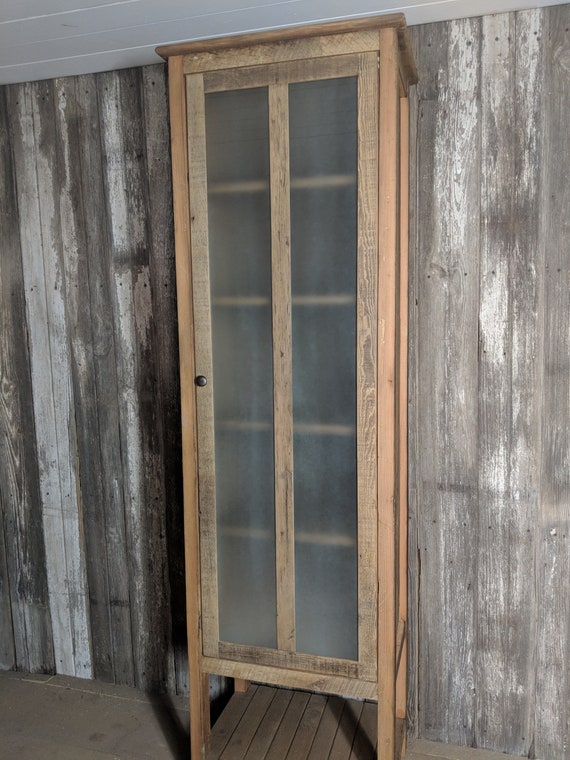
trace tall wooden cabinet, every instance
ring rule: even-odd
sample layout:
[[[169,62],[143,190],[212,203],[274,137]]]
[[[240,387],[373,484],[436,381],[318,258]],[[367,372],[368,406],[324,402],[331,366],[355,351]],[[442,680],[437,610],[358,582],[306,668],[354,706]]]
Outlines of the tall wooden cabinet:
[[[396,720],[405,717],[406,529],[407,89],[416,80],[403,16],[386,16],[159,48],[169,67],[181,377],[192,758],[204,757],[209,728],[208,673],[378,701],[378,758],[397,757]]]

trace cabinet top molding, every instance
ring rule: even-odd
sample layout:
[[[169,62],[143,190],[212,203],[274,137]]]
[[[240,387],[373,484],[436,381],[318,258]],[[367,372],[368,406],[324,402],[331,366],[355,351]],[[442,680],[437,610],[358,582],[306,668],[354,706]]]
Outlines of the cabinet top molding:
[[[410,43],[407,26],[404,14],[385,15],[283,28],[273,30],[199,40],[160,46],[156,48],[157,54],[166,59],[175,56],[198,58],[203,54],[211,56],[219,53],[251,47],[307,40],[312,38],[371,31],[389,28],[393,28],[397,34],[401,61],[401,72],[409,85],[415,84],[418,78]]]

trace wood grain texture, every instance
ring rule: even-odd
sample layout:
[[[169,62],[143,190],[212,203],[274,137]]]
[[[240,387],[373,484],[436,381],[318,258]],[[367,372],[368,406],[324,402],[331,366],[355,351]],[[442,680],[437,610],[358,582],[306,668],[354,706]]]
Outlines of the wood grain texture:
[[[201,74],[186,77],[186,97],[188,141],[188,161],[192,163],[192,171],[189,175],[189,202],[192,276],[193,334],[187,334],[194,348],[196,374],[204,375],[210,382],[196,391],[197,452],[200,477],[199,499],[200,531],[201,592],[202,598],[200,611],[204,654],[216,656],[219,637],[217,554],[216,489],[214,423],[214,383],[212,350],[209,260],[209,232],[208,227],[205,110],[203,79]],[[193,380],[186,376],[182,381],[188,383]]]
[[[570,196],[565,167],[570,159],[567,115],[570,109],[570,5],[546,10],[542,37],[546,45],[545,75],[542,106],[545,119],[542,150],[543,180],[540,236],[545,252],[543,276],[544,290],[544,334],[542,380],[540,498],[536,535],[537,547],[537,645],[535,753],[537,757],[568,758],[570,754],[570,675],[568,664],[570,657],[570,588],[568,581],[570,570],[570,409],[569,383],[570,353],[570,264],[568,212]]]
[[[408,450],[408,312],[409,308],[408,291],[409,267],[408,263],[409,243],[409,102],[407,98],[400,98],[400,144],[399,149],[400,171],[400,212],[399,225],[400,247],[399,287],[399,330],[398,334],[399,346],[399,363],[398,372],[399,382],[398,451],[399,533],[398,544],[399,548],[398,565],[398,625],[403,624],[403,640],[398,659],[396,691],[396,713],[398,718],[405,719],[407,711],[407,655],[408,581]]]
[[[0,94],[0,196],[2,200],[0,215],[2,233],[0,239],[0,499],[1,518],[0,533],[0,668],[52,672],[54,664],[41,511],[38,468],[32,402],[32,389],[26,330],[27,325],[16,190],[16,178],[12,156],[8,110],[7,88],[3,88]],[[12,87],[12,94],[17,95],[18,90]]]
[[[267,47],[274,43],[283,48],[284,44],[294,40],[301,44],[319,36],[332,35],[333,54],[339,55],[347,52],[342,49],[342,38],[359,34],[364,39],[369,39],[363,32],[373,30],[371,36],[375,36],[373,32],[389,27],[396,30],[401,58],[401,65],[406,83],[414,84],[417,80],[417,73],[414,60],[410,53],[410,42],[404,14],[387,14],[381,16],[353,19],[274,30],[198,41],[180,44],[166,45],[157,48],[157,53],[164,57],[180,55],[201,58],[201,54],[212,51],[221,52],[229,49],[233,51],[233,61],[231,65],[237,65],[236,54],[240,49],[252,45],[261,45]],[[360,46],[358,50],[366,49],[375,50],[375,44],[369,48]],[[302,55],[297,54],[298,60],[307,57],[306,53]],[[221,65],[214,68],[223,68]]]
[[[15,539],[8,544],[3,531],[2,580],[3,638],[11,627],[13,642],[2,647],[14,667],[64,672],[164,690],[187,692],[185,637],[179,633],[177,668],[173,661],[172,604],[168,591],[169,560],[183,564],[181,542],[167,550],[167,518],[172,515],[171,529],[180,535],[180,459],[173,453],[179,422],[167,433],[162,422],[178,418],[176,347],[169,338],[174,324],[172,229],[167,123],[161,114],[167,100],[163,65],[136,72],[72,78],[2,89],[2,153],[3,209],[10,210],[10,222],[2,221],[2,333],[11,345],[2,350],[2,434],[9,433],[9,456],[2,455],[2,525]],[[146,263],[146,271],[121,295],[120,273],[140,275]],[[150,203],[149,181],[162,189]],[[178,619],[184,618],[184,599],[179,601]],[[155,313],[161,328],[153,328]]]
[[[280,668],[275,666],[207,657],[203,657],[202,666],[204,671],[230,677],[276,685],[347,696],[359,699],[376,699],[377,688],[374,682],[338,675],[329,675],[307,671]]]
[[[90,175],[93,165],[84,165],[80,147],[83,141],[84,129],[92,136],[84,119],[85,91],[93,92],[91,80],[65,79],[55,81],[54,98],[57,104],[55,115],[56,139],[60,149],[57,154],[59,175],[59,206],[64,274],[64,295],[70,332],[69,336],[70,372],[73,389],[75,419],[77,426],[78,491],[80,495],[86,556],[86,571],[89,590],[94,674],[104,680],[113,680],[110,610],[107,603],[109,578],[106,559],[105,521],[101,520],[104,504],[98,413],[98,393],[94,350],[89,257],[92,230],[86,217],[84,198],[101,201],[101,174]],[[85,186],[88,177],[90,185]]]
[[[184,70],[186,74],[226,69],[236,67],[244,67],[261,66],[275,63],[298,62],[308,58],[323,58],[367,52],[376,50],[378,46],[378,33],[373,31],[341,34],[333,36],[306,38],[272,44],[263,44],[242,48],[215,50],[194,55],[184,55]]]
[[[166,67],[160,65],[142,68],[142,98],[144,122],[144,141],[146,156],[146,180],[149,188],[148,203],[149,225],[149,271],[151,284],[156,380],[155,388],[157,409],[155,420],[158,431],[157,454],[163,491],[162,503],[169,507],[161,511],[161,518],[157,525],[159,536],[164,530],[164,543],[162,550],[167,561],[170,616],[170,620],[165,620],[165,634],[172,642],[173,656],[174,674],[176,690],[183,693],[188,692],[188,670],[184,566],[184,534],[182,484],[179,372],[176,360],[179,352],[177,324],[177,308],[174,251],[172,184],[169,144],[169,129]],[[169,645],[165,640],[165,653]]]
[[[154,332],[152,286],[148,253],[150,248],[150,221],[140,71],[132,70],[120,76],[113,72],[101,77],[99,90],[102,115],[102,139],[109,236],[111,299],[114,321],[115,356],[117,368],[119,424],[123,481],[125,533],[128,553],[130,609],[135,672],[135,681],[146,688],[163,690],[173,677],[172,652],[165,653],[165,644],[168,639],[169,606],[165,533],[165,511],[156,507],[164,503],[164,484],[157,422],[156,371],[157,337]],[[117,103],[121,103],[121,113],[117,115]]]
[[[123,476],[120,440],[117,375],[108,238],[109,233],[103,169],[104,157],[101,147],[101,114],[98,95],[98,77],[87,76],[76,80],[68,107],[73,115],[76,144],[70,162],[81,183],[72,190],[83,241],[76,254],[76,275],[82,279],[74,282],[69,271],[68,289],[75,293],[81,353],[77,354],[76,397],[77,405],[79,460],[81,482],[86,494],[83,508],[88,578],[92,619],[95,676],[125,684],[134,683],[134,668],[131,635],[128,558],[125,534]]]
[[[477,524],[477,392],[479,200],[478,88],[479,20],[470,20],[421,28],[417,47],[422,75],[419,91],[417,175],[416,298],[417,383],[413,390],[417,405],[416,477],[420,564],[419,637],[421,656],[419,676],[420,735],[429,739],[443,736],[462,745],[472,743],[474,703],[473,682],[475,639],[474,603],[475,558],[470,541]]]
[[[378,165],[379,169],[378,269],[377,397],[377,515],[378,549],[377,555],[378,607],[377,663],[378,667],[378,752],[383,758],[395,757],[395,724],[396,634],[397,516],[397,396],[397,318],[399,199],[398,186],[399,100],[397,42],[393,29],[380,30],[379,129]]]
[[[277,626],[277,649],[295,651],[295,549],[294,494],[292,324],[291,289],[291,219],[289,185],[290,178],[289,157],[289,85],[285,82],[274,84],[268,88],[270,161],[271,247],[273,367],[274,480]]]
[[[535,179],[540,173],[540,97],[542,89],[540,55],[541,13],[505,14],[483,19],[481,62],[481,118],[482,138],[481,169],[481,250],[479,326],[479,538],[476,689],[477,693],[477,746],[527,755],[532,741],[535,620],[527,611],[535,607],[534,529],[538,504],[540,405],[540,349],[543,314],[537,275],[544,266],[538,235],[539,222],[538,187]],[[515,132],[504,127],[513,123]]]
[[[378,546],[377,515],[377,495],[378,489],[376,465],[377,432],[375,417],[377,407],[378,327],[376,316],[378,299],[378,264],[377,260],[378,240],[377,218],[378,198],[378,116],[379,112],[378,73],[378,53],[362,55],[359,60],[358,113],[357,117],[358,139],[358,168],[357,311],[356,379],[357,395],[356,399],[358,524],[358,612],[359,616],[358,639],[358,657],[363,669],[367,668],[376,679],[377,667],[377,634],[378,604],[376,559]]]
[[[408,468],[407,479],[408,523],[407,527],[408,537],[407,563],[408,571],[408,589],[407,598],[408,614],[407,637],[407,729],[408,737],[416,737],[418,728],[418,696],[419,646],[418,625],[420,568],[418,524],[419,512],[417,477],[418,423],[419,410],[416,390],[418,383],[419,346],[418,341],[418,285],[417,238],[420,231],[418,221],[418,158],[417,153],[419,149],[418,130],[420,118],[420,89],[422,85],[418,85],[409,91],[409,139],[410,143],[408,187],[409,191],[408,218],[408,346],[407,350],[408,366],[407,380],[408,388]],[[420,33],[411,35],[411,43],[414,59],[418,61]]]
[[[495,16],[469,22],[455,21],[411,30],[420,76],[411,129],[418,135],[412,182],[411,339],[411,517],[418,522],[417,542],[410,533],[410,558],[417,570],[418,583],[410,597],[412,641],[411,678],[417,661],[418,690],[412,687],[410,709],[422,737],[519,754],[560,759],[568,757],[568,643],[569,639],[568,548],[568,449],[569,399],[559,380],[569,362],[567,184],[563,179],[568,152],[567,134],[569,17],[567,6]]]
[[[53,82],[23,85],[11,102],[13,146],[17,185],[22,263],[26,296],[35,428],[38,456],[44,539],[46,550],[47,577],[56,670],[61,673],[89,677],[92,673],[83,545],[79,517],[76,440],[74,434],[73,394],[69,367],[69,334],[67,329],[61,227],[57,196],[59,180]]]

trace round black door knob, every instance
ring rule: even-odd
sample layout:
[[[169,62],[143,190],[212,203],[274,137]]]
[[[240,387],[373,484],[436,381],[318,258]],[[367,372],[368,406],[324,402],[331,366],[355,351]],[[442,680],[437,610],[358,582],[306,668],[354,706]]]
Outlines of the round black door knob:
[[[198,375],[195,379],[195,384],[200,387],[202,387],[206,386],[207,382],[207,378],[206,377],[202,375]]]

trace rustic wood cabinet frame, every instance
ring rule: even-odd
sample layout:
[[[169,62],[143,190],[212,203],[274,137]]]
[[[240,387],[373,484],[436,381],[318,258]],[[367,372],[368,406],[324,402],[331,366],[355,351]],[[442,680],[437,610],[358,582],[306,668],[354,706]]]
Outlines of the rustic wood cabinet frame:
[[[163,47],[157,51],[168,58],[180,354],[190,692],[191,757],[205,757],[209,736],[208,673],[378,701],[378,758],[391,760],[405,751],[402,731],[398,740],[397,721],[406,719],[406,532],[407,226],[408,120],[407,89],[416,79],[403,16],[396,15]],[[354,661],[300,654],[295,651],[294,574],[289,495],[292,453],[289,248],[289,218],[288,197],[289,176],[287,83],[358,75],[358,258],[359,264],[357,329],[358,439],[358,550],[360,557],[358,585],[358,659]],[[274,417],[283,436],[275,441],[276,496],[286,507],[276,518],[277,608],[277,650],[231,644],[219,640],[215,551],[216,527],[208,501],[214,499],[213,444],[213,412],[211,393],[195,393],[196,357],[200,357],[200,371],[208,371],[210,307],[204,93],[268,85],[271,157],[272,320],[282,345],[274,350]],[[371,366],[365,354],[373,343],[375,358]],[[201,508],[198,503],[199,477]]]

